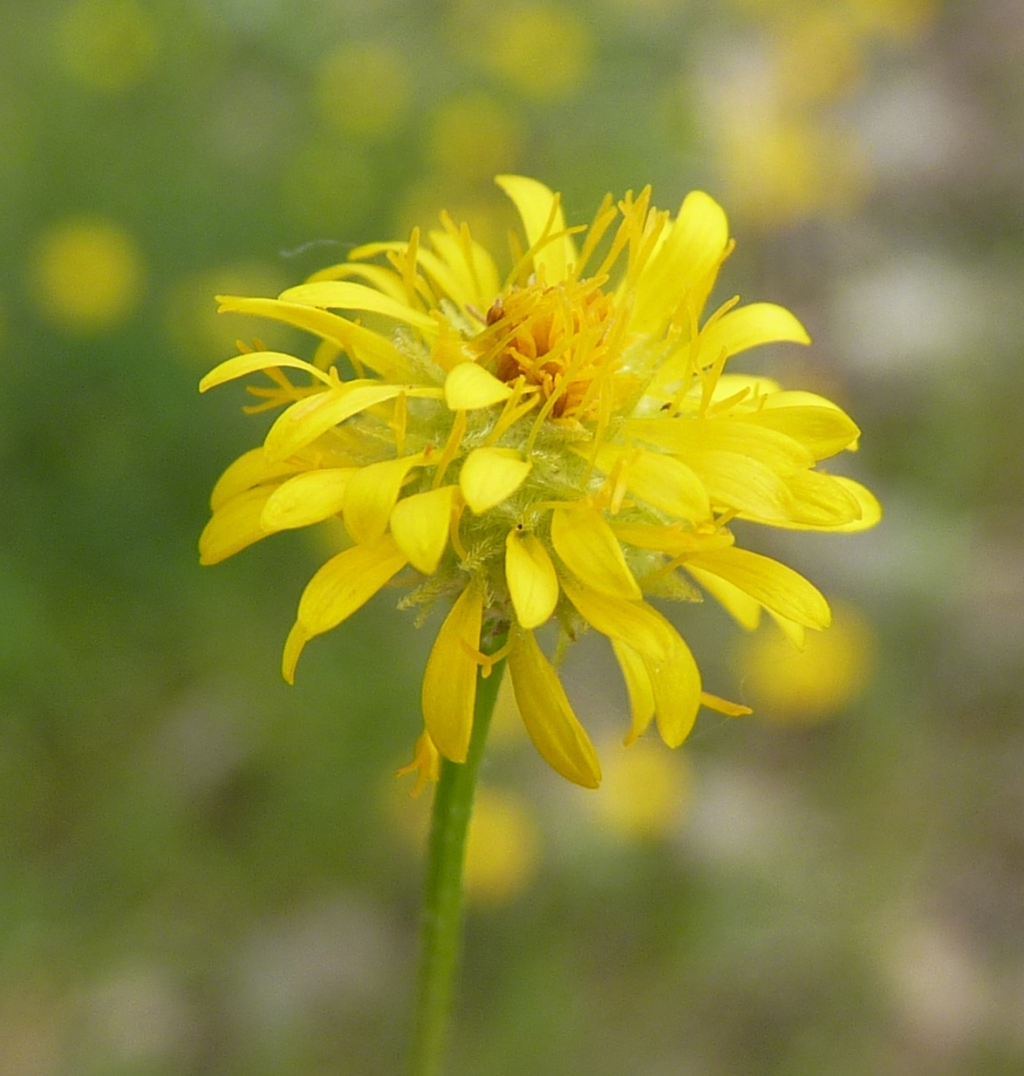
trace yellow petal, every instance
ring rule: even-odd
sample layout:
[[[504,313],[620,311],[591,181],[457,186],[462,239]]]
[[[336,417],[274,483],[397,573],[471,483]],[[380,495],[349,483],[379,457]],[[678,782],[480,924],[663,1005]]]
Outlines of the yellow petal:
[[[311,578],[299,602],[297,620],[309,638],[327,631],[339,624],[356,611],[384,586],[407,562],[406,557],[389,534],[374,542],[351,547],[327,561]]]
[[[406,478],[411,469],[424,463],[422,453],[369,465],[360,469],[350,478],[344,501],[343,516],[346,528],[355,541],[364,543],[378,539],[386,530]]]
[[[734,418],[684,418],[644,418],[628,420],[625,426],[630,434],[682,457],[689,463],[689,453],[712,451],[734,453],[754,458],[782,476],[812,466],[816,460],[810,450],[794,438],[770,428]]]
[[[806,630],[804,626],[780,615],[772,610],[769,610],[769,614],[781,631],[797,650],[804,651],[806,644]]]
[[[675,633],[674,646],[667,660],[662,662],[655,662],[648,658],[644,659],[653,692],[658,728],[663,741],[670,747],[676,748],[686,739],[694,725],[701,700],[701,680],[698,667],[686,643]]]
[[[445,400],[450,410],[473,410],[488,407],[505,400],[513,393],[510,386],[501,381],[487,370],[473,362],[461,362],[449,372],[444,385]]]
[[[763,606],[743,590],[717,575],[707,572],[688,563],[686,568],[703,589],[713,596],[737,622],[742,627],[749,631],[755,630],[760,625]]]
[[[416,569],[428,575],[434,573],[447,545],[455,486],[443,486],[436,489],[403,498],[393,508],[390,519],[390,529],[396,541]]]
[[[226,296],[217,296],[219,311],[249,314],[271,318],[313,333],[345,350],[359,363],[391,381],[400,382],[408,381],[413,375],[413,368],[408,358],[387,338],[341,317],[317,308],[273,299]]]
[[[427,333],[437,332],[437,323],[432,317],[371,287],[353,282],[336,280],[308,283],[288,289],[279,296],[279,301],[321,308],[355,310],[376,313],[413,326]]]
[[[466,457],[459,476],[459,484],[466,502],[474,513],[479,514],[499,504],[513,494],[522,484],[531,469],[531,463],[522,459],[516,450],[494,447],[481,447],[473,450]]]
[[[401,276],[392,269],[387,267],[369,264],[354,264],[350,262],[344,262],[319,270],[307,278],[307,284],[327,280],[340,280],[355,277],[363,279],[379,291],[400,302],[405,302],[407,293]]]
[[[773,429],[804,445],[816,460],[822,460],[854,445],[859,438],[860,430],[842,410],[833,406],[783,406],[766,404],[763,408],[739,420],[753,425]]]
[[[297,663],[306,644],[312,637],[297,620],[290,631],[285,643],[282,658],[282,674],[287,683],[293,684]]]
[[[670,226],[654,255],[640,275],[636,289],[636,299],[631,324],[632,330],[640,332],[657,332],[688,295],[694,314],[700,314],[728,241],[728,223],[724,211],[711,197],[699,190],[687,195],[676,219]]]
[[[620,541],[640,548],[660,551],[675,557],[707,549],[723,548],[734,544],[734,535],[724,530],[707,534],[673,525],[630,523],[614,523],[613,529]]]
[[[612,597],[635,599],[641,598],[641,591],[627,564],[618,540],[614,532],[598,510],[585,506],[568,508],[557,508],[552,512],[551,533],[552,544],[559,556],[572,573],[587,587]]]
[[[563,579],[561,583],[562,589],[580,614],[593,628],[612,639],[625,643],[653,662],[661,662],[668,659],[673,650],[677,633],[668,621],[649,605],[644,602],[607,596]]]
[[[418,255],[423,268],[440,282],[442,278],[438,274],[437,263],[444,265],[443,288],[450,298],[464,309],[474,307],[478,310],[485,310],[497,295],[501,285],[496,266],[489,252],[482,246],[470,238],[465,228],[456,233],[452,224],[452,231],[432,230],[429,234],[430,242],[441,257],[434,258],[421,246]]]
[[[533,253],[534,266],[538,276],[549,285],[555,285],[567,279],[569,266],[575,262],[575,249],[570,237],[560,235],[566,228],[564,215],[556,194],[543,184],[531,178],[514,175],[498,175],[495,180],[514,203],[522,221],[529,247],[540,245]],[[549,236],[560,236],[552,240]]]
[[[268,462],[264,448],[260,446],[246,452],[232,463],[223,473],[215,485],[211,494],[210,507],[214,512],[238,494],[274,479],[305,470],[310,466],[310,462],[294,458],[284,461]]]
[[[748,402],[763,397],[768,397],[781,391],[779,383],[769,378],[758,375],[735,374],[725,373],[720,376],[715,384],[711,397],[712,403],[717,403],[746,392],[744,399]]]
[[[302,399],[282,412],[271,427],[264,442],[268,461],[282,460],[309,444],[323,433],[354,415],[377,404],[396,397],[401,393],[409,390],[407,386],[364,380],[354,380]]]
[[[310,525],[327,519],[341,511],[347,486],[351,477],[358,471],[354,468],[327,468],[305,472],[289,479],[278,486],[264,507],[261,522],[266,531],[271,532]]]
[[[517,634],[509,653],[508,663],[517,705],[528,733],[539,753],[560,775],[586,788],[597,788],[601,780],[601,769],[594,747],[574,713],[556,672],[542,653],[531,632],[525,631]]]
[[[200,382],[199,391],[204,392],[211,388],[254,372],[285,367],[300,369],[329,386],[333,383],[331,378],[321,370],[307,362],[285,353],[270,351],[259,351],[240,355],[221,363],[207,374]]]
[[[634,742],[645,732],[655,714],[655,701],[651,681],[642,657],[636,650],[619,640],[612,639],[611,643],[625,681],[631,709],[631,728],[624,740],[626,747]]]
[[[793,521],[816,527],[832,528],[859,521],[861,512],[859,502],[845,486],[830,475],[814,471],[803,471],[787,477],[786,483],[793,496]]]
[[[764,463],[737,452],[695,450],[687,454],[687,461],[706,487],[714,504],[724,509],[737,509],[753,518],[781,526],[792,519],[792,496],[785,480]]]
[[[789,567],[767,557],[743,549],[733,548],[695,554],[686,566],[705,570],[730,582],[772,611],[807,627],[818,629],[828,626],[831,616],[827,602],[821,594],[809,581]]]
[[[698,364],[703,368],[717,361],[723,350],[730,356],[759,345],[775,342],[792,342],[809,345],[810,339],[802,324],[788,309],[771,303],[753,303],[730,311],[710,324],[699,336]]]
[[[626,476],[627,488],[638,497],[652,506],[670,515],[695,521],[707,520],[712,514],[707,489],[692,469],[676,458],[660,453],[641,451],[630,461]]]
[[[735,703],[707,692],[702,692],[700,701],[702,706],[731,717],[745,716],[754,712],[750,707]]]
[[[478,665],[472,653],[479,649],[483,606],[482,596],[473,587],[467,587],[456,601],[438,632],[427,663],[422,684],[422,707],[426,728],[438,751],[445,757],[455,762],[465,762],[472,731],[476,693]]]
[[[831,483],[838,485],[857,505],[858,516],[844,523],[810,522],[803,513],[800,518],[794,518],[791,511],[789,518],[776,518],[768,519],[755,512],[742,512],[740,517],[760,522],[768,522],[773,526],[786,529],[823,531],[829,533],[859,533],[876,525],[882,518],[882,506],[873,493],[861,484],[843,476],[831,475],[823,476]],[[786,479],[787,484],[792,484],[793,475]],[[834,514],[832,520],[837,518]]]
[[[553,614],[559,595],[559,586],[557,576],[549,554],[541,541],[533,534],[522,535],[513,529],[506,538],[505,574],[506,580],[518,623],[524,628],[531,629],[545,623]]]
[[[854,533],[873,527],[881,520],[883,512],[881,504],[872,492],[858,482],[843,476],[832,476],[834,482],[838,482],[857,500],[861,513],[860,518],[848,524],[828,529],[841,533]]]
[[[200,564],[205,565],[216,564],[261,539],[269,533],[262,525],[261,518],[264,507],[276,486],[266,485],[244,491],[221,505],[214,513],[206,525],[199,540]]]

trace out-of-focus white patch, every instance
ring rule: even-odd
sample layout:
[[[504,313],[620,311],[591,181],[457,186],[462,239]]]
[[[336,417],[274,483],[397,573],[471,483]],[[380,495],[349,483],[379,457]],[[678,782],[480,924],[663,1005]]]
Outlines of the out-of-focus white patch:
[[[962,361],[966,353],[972,356],[972,361],[983,361],[983,344],[993,315],[990,291],[980,273],[934,255],[920,254],[896,258],[844,282],[834,298],[832,320],[837,337],[852,364],[872,374],[897,375],[931,365],[943,369]]]

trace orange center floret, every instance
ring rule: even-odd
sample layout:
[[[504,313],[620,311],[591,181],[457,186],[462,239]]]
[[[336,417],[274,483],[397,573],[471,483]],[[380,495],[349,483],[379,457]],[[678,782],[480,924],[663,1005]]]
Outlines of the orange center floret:
[[[553,418],[585,420],[595,410],[603,382],[613,371],[617,349],[611,345],[613,300],[592,281],[570,281],[549,287],[538,283],[511,290],[499,298],[487,313],[488,328],[477,337],[482,363],[508,384],[521,378],[539,387],[545,399],[555,398],[549,413]]]

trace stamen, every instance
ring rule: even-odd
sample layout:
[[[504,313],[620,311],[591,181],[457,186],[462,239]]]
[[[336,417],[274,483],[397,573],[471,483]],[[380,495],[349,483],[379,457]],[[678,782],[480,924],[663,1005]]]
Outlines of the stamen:
[[[394,414],[388,426],[395,432],[396,458],[401,458],[405,453],[404,449],[407,430],[407,398],[403,390],[394,400]]]
[[[710,368],[703,372],[701,376],[703,381],[701,402],[697,413],[701,418],[705,418],[714,392],[729,354],[723,345],[717,358]]]
[[[465,506],[460,494],[457,493],[453,501],[453,507],[449,527],[449,536],[452,546],[460,560],[464,562],[468,559],[468,552],[461,539],[460,530],[460,525]]]
[[[603,199],[588,230],[579,256],[573,271],[573,279],[577,281],[581,279],[586,265],[607,229],[618,214],[618,208],[614,205],[611,194],[606,194]]]
[[[467,411],[459,410],[456,414],[450,434],[436,466],[431,488],[436,489],[440,487],[446,470],[455,457],[467,428]]]

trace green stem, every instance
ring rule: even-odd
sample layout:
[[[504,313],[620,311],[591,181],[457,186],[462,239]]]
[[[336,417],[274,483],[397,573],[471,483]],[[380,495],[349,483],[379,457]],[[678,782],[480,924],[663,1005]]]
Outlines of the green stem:
[[[421,919],[421,948],[415,1030],[411,1069],[412,1076],[439,1076],[442,1070],[447,1025],[461,940],[464,854],[477,774],[505,665],[504,659],[493,666],[489,677],[478,674],[473,730],[465,763],[442,760],[440,777],[435,791]],[[505,642],[504,635],[487,648],[490,653],[496,652]]]

